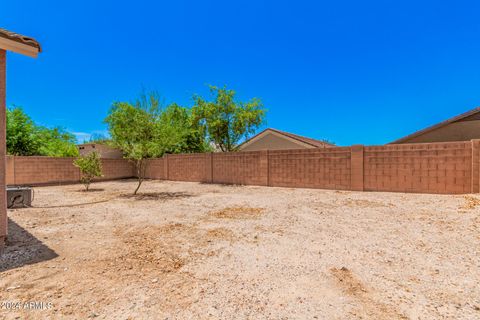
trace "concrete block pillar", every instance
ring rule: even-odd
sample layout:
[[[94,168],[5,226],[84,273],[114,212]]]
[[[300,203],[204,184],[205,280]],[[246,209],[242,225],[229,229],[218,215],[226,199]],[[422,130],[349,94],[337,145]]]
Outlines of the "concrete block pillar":
[[[2,250],[7,236],[7,221],[6,194],[5,185],[6,187],[6,50],[0,50],[0,250]]]
[[[168,180],[169,178],[169,173],[168,175],[169,170],[168,159],[168,154],[166,154],[163,156],[164,162],[163,161],[164,165],[164,172],[163,177],[164,175],[164,180]]]
[[[472,166],[471,175],[472,173],[471,182],[471,192],[474,193],[479,193],[480,191],[480,139],[473,139],[475,140],[471,140],[472,146]]]
[[[6,185],[14,185],[16,184],[15,179],[15,157],[13,156],[7,156],[6,159]]]
[[[351,190],[358,191],[363,191],[364,189],[364,145],[352,145],[351,148]]]
[[[210,183],[214,182],[213,181],[213,153],[209,152],[210,153],[205,153],[205,182]]]
[[[269,186],[270,182],[269,184],[269,152],[268,150],[264,150],[262,151],[258,151],[260,154],[260,163],[261,171],[263,174],[263,180],[264,180],[262,184],[264,186]]]

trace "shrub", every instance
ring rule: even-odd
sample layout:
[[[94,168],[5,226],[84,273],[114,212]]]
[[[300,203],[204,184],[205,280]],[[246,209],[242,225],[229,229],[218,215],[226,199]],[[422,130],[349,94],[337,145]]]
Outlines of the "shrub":
[[[81,177],[81,181],[85,186],[87,192],[91,183],[94,178],[103,176],[102,171],[102,166],[100,157],[97,152],[92,152],[84,156],[81,156],[74,160],[74,165],[80,169]]]

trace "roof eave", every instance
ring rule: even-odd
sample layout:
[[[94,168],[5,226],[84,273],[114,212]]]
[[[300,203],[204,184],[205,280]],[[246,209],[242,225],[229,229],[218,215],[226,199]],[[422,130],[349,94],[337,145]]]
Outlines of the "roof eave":
[[[279,134],[287,137],[308,145],[312,146],[316,148],[331,147],[335,147],[336,145],[323,141],[301,136],[294,134],[275,129],[271,128],[268,129]]]
[[[4,37],[0,37],[0,49],[7,50],[5,51],[10,51],[24,55],[34,58],[37,58],[39,51],[40,53],[40,48],[29,45],[13,40]]]

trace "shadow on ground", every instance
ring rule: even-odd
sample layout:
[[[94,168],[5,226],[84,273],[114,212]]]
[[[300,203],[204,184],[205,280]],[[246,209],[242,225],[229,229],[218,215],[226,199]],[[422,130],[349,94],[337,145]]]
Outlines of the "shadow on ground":
[[[139,200],[171,200],[181,198],[185,198],[192,197],[195,195],[194,194],[183,192],[152,192],[148,193],[139,193],[135,195],[133,194],[124,194],[120,196],[123,198]]]
[[[202,185],[216,185],[222,187],[242,187],[246,186],[246,185],[230,183],[226,183],[214,182],[216,183],[208,182],[202,182],[202,181],[198,183]]]
[[[58,257],[58,255],[41,241],[12,220],[8,219],[8,238],[6,246],[0,256],[0,272],[21,267],[27,265],[49,260]]]
[[[85,193],[89,194],[87,193],[102,192],[106,189],[102,188],[90,188],[87,192],[84,188],[82,189],[77,190],[77,192]]]
[[[109,199],[105,199],[96,201],[80,203],[68,204],[61,205],[45,206],[32,206],[32,208],[40,208],[44,209],[55,208],[64,208],[82,206],[91,205],[108,202],[114,199],[115,198],[111,198]]]
[[[121,178],[114,180],[116,184],[117,183],[127,183],[138,182],[138,179],[131,177],[133,178]],[[153,179],[145,179],[144,181],[155,180]],[[95,182],[97,182],[96,180]],[[100,180],[99,182],[101,182]]]

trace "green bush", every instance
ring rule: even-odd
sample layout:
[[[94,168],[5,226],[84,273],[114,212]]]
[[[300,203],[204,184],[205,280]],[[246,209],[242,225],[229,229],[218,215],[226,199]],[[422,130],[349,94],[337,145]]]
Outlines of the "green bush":
[[[100,157],[97,152],[92,152],[87,155],[81,156],[74,160],[74,165],[80,169],[81,177],[81,181],[85,186],[87,192],[91,183],[94,178],[103,176],[102,171],[102,165]]]

